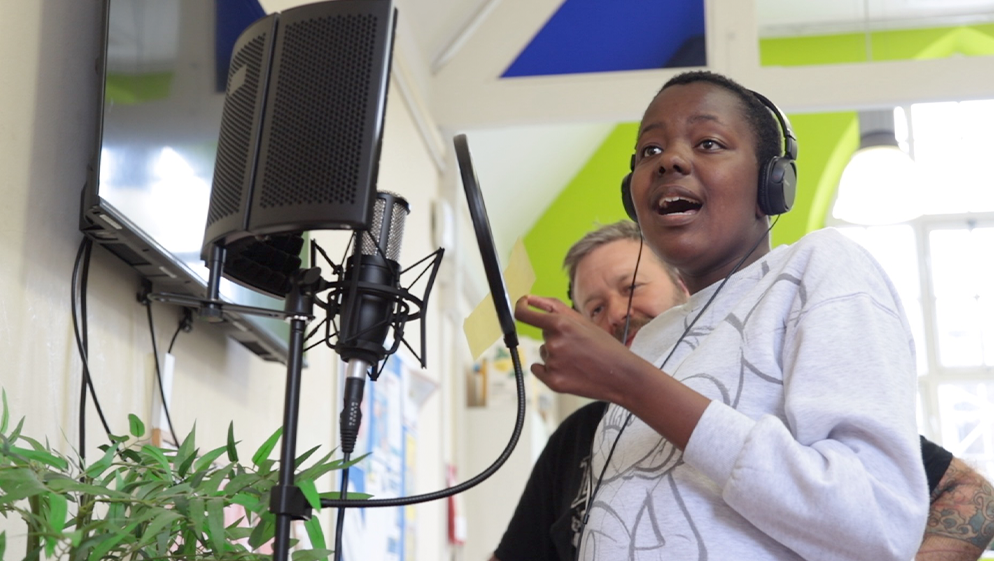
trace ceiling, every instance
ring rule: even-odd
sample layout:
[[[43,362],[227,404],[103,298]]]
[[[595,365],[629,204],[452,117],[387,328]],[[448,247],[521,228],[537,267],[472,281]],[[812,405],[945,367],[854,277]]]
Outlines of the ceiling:
[[[467,132],[499,252],[505,257],[515,239],[524,235],[616,123],[637,121],[642,109],[668,75],[660,64],[676,51],[674,37],[698,18],[706,19],[708,67],[732,76],[794,110],[810,110],[854,103],[859,98],[842,80],[827,87],[813,79],[790,84],[773,70],[758,69],[758,38],[856,32],[881,29],[925,27],[994,21],[994,0],[644,0],[394,0],[399,14],[394,65],[401,68],[407,88],[424,107],[423,133],[441,166],[450,160],[450,138],[458,132]],[[911,88],[892,83],[892,91],[921,96],[936,95],[916,81]],[[298,0],[261,0],[268,12],[303,3]],[[858,85],[872,75],[854,71],[851,79]]]

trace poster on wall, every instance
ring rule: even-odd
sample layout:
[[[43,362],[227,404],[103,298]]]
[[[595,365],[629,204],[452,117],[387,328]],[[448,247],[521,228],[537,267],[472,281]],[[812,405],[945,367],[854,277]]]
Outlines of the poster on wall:
[[[370,494],[374,499],[413,495],[416,467],[417,422],[421,406],[437,387],[436,383],[420,373],[417,362],[402,352],[388,358],[379,377],[375,382],[367,381],[362,408],[362,422],[353,457],[369,454],[349,470],[349,490]],[[406,507],[360,508],[347,513],[343,539],[343,561],[370,559],[400,561],[413,558],[416,545],[415,529],[416,519],[414,506]]]

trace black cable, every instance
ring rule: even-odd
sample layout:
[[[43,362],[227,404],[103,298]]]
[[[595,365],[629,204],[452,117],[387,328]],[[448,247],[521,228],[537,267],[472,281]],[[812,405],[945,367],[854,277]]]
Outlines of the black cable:
[[[147,299],[143,302],[146,306],[153,353],[153,357],[160,396],[167,421],[168,427],[173,439],[173,443],[178,447],[180,442],[173,427],[163,386],[163,382],[160,368],[152,313],[151,307],[152,301]]]
[[[487,479],[503,465],[514,450],[523,428],[525,417],[525,398],[524,377],[517,345],[507,345],[514,367],[518,402],[515,425],[509,441],[505,448],[496,460],[487,468],[472,478],[462,483],[441,490],[414,496],[379,499],[355,500],[333,499],[321,499],[321,506],[335,508],[358,507],[362,508],[403,506],[436,500],[458,494],[475,486]]]
[[[346,508],[338,508],[336,519],[337,517],[334,547],[334,557],[335,561],[342,561],[342,548],[344,520]],[[349,474],[348,463],[351,455],[347,453],[343,455],[343,463],[347,466],[341,472],[340,497],[347,497]]]
[[[91,379],[87,356],[88,341],[84,341],[83,336],[80,331],[80,317],[77,311],[77,294],[81,300],[81,311],[85,311],[85,296],[87,283],[84,277],[88,277],[89,263],[92,250],[92,240],[84,237],[78,250],[73,270],[71,284],[71,313],[77,347],[82,363],[83,394],[85,394],[85,388],[88,387],[96,409],[104,429],[109,438],[112,436],[111,431],[105,417],[98,399]],[[81,447],[79,451],[82,458],[85,453],[85,424],[80,423],[80,437]],[[85,413],[80,413],[81,422],[85,423]],[[84,329],[87,321],[85,313],[82,317]],[[85,399],[81,399],[81,411],[85,406]]]
[[[82,255],[77,254],[77,264],[82,257],[82,267],[80,271],[81,280],[78,292],[78,297],[80,302],[81,314],[83,318],[82,343],[84,352],[88,355],[88,342],[87,301],[87,286],[90,258],[92,254],[92,241],[86,242],[90,238],[85,238],[81,245]],[[79,439],[79,455],[81,461],[85,461],[86,439],[85,429],[86,425],[86,385],[85,378],[87,374],[85,362],[81,368],[80,400],[78,413]],[[73,300],[77,299],[77,292],[74,280],[71,290]]]
[[[192,313],[190,308],[183,308],[183,316],[180,321],[167,349],[167,354],[171,354],[175,343],[180,332],[188,332],[192,330]]]
[[[637,281],[637,274],[639,269],[644,243],[644,238],[641,234],[641,230],[639,230],[640,235],[639,246],[636,262],[630,286],[626,312],[625,323],[623,334],[622,343],[627,345],[629,331],[633,304],[633,299]]]

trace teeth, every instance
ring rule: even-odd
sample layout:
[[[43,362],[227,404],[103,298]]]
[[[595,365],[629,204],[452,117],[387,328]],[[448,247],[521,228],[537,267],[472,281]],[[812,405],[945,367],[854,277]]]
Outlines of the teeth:
[[[658,208],[661,213],[667,214],[671,213],[678,214],[693,211],[701,207],[701,203],[697,201],[680,196],[670,196],[660,200]]]

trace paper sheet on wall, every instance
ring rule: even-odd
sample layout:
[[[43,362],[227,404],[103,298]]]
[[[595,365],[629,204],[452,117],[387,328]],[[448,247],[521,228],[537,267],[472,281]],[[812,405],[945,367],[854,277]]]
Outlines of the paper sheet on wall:
[[[502,333],[494,306],[492,294],[488,294],[464,321],[463,328],[474,360],[478,359],[491,345],[502,337]],[[512,308],[518,298],[529,293],[536,279],[535,273],[529,259],[522,240],[519,238],[512,248],[508,263],[503,272],[506,286]]]

